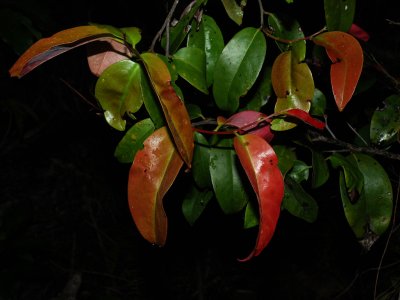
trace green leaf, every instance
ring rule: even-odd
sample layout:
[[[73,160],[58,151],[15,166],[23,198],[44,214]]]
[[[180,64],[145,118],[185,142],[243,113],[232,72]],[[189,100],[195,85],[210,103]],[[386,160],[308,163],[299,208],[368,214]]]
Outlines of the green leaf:
[[[291,50],[293,58],[296,62],[300,62],[304,61],[306,53],[306,41],[302,39],[304,38],[304,34],[298,21],[294,19],[287,16],[283,16],[274,14],[269,14],[268,18],[268,22],[270,27],[273,31],[274,36],[275,36],[288,41],[300,39],[299,41],[292,43],[284,43],[277,41],[275,41],[279,49],[283,52]]]
[[[282,209],[286,209],[289,213],[310,223],[314,222],[318,216],[318,205],[314,198],[306,192],[300,184],[295,180],[289,176],[285,178],[285,193],[282,204]]]
[[[198,189],[195,185],[191,185],[191,186],[188,192],[185,196],[182,203],[182,211],[185,218],[191,226],[193,225],[201,215],[205,209],[207,205],[213,196],[213,192],[209,190],[202,190]]]
[[[232,139],[222,139],[215,147],[210,149],[210,160],[209,165],[211,178],[213,187],[218,203],[225,214],[231,214],[236,213],[243,209],[248,201],[248,195],[238,167],[238,163],[237,158],[232,146]]]
[[[125,35],[125,37],[128,43],[134,48],[136,47],[136,44],[140,42],[141,38],[141,31],[139,28],[135,27],[125,27],[120,29]]]
[[[237,25],[241,25],[242,24],[243,14],[243,8],[241,4],[239,5],[236,0],[222,0],[222,2],[227,13],[230,19],[234,21]],[[241,1],[242,4],[242,2],[246,3],[248,1]]]
[[[198,187],[202,189],[207,188],[212,188],[212,184],[211,180],[209,163],[210,159],[210,150],[208,142],[205,137],[201,134],[195,131],[194,136],[195,144],[193,157],[192,172],[194,180]]]
[[[312,186],[313,188],[317,188],[323,185],[329,178],[329,170],[327,162],[321,152],[310,149],[312,153]]]
[[[293,164],[293,166],[291,170],[288,174],[288,176],[298,183],[302,182],[303,181],[307,181],[309,177],[309,170],[311,167],[306,164],[302,161],[298,160],[295,160]]]
[[[239,107],[240,98],[247,94],[248,90],[252,87],[260,72],[266,55],[266,41],[262,32],[258,28],[247,27],[236,33],[232,39],[228,43],[223,50],[216,64],[214,78],[213,93],[217,106],[222,110],[234,113]]]
[[[188,37],[187,47],[195,47],[201,49],[205,53],[206,69],[206,76],[207,88],[211,86],[214,80],[214,71],[216,63],[224,47],[224,41],[222,33],[220,29],[213,18],[207,15],[203,14],[201,23],[197,27],[196,29],[191,30]]]
[[[125,126],[126,122],[123,118],[126,113],[134,113],[138,111],[143,104],[143,100],[140,87],[140,81],[141,77],[140,72],[140,65],[130,60],[123,60],[109,66],[109,67],[105,69],[97,81],[95,88],[95,95],[104,111],[104,116],[107,122],[114,128],[121,131],[125,130]]]
[[[245,106],[244,110],[250,110],[259,111],[263,106],[267,104],[270,98],[273,94],[273,91],[271,77],[271,73],[272,69],[271,66],[264,65],[253,87],[255,93],[251,95]]]
[[[248,229],[256,226],[259,225],[259,214],[257,206],[250,201],[246,204],[244,220],[244,226],[243,224],[244,229]]]
[[[400,131],[400,95],[392,95],[383,100],[383,108],[375,110],[372,116],[370,128],[370,138],[372,143],[381,146],[387,146]]]
[[[282,174],[285,176],[288,171],[293,167],[294,163],[296,160],[296,153],[294,149],[287,147],[289,146],[281,145],[274,145],[273,148],[278,157],[278,166],[280,169]]]
[[[172,56],[177,71],[180,76],[188,82],[194,87],[205,94],[209,94],[207,87],[206,78],[206,74],[205,53],[201,49],[192,47],[185,47],[180,49]]]
[[[326,103],[326,98],[324,94],[317,88],[314,89],[314,94],[313,99],[311,103],[310,114],[313,115],[319,116],[323,116],[325,115]]]
[[[343,0],[339,1],[335,0],[324,0],[325,19],[328,31],[341,31],[346,32],[349,30],[354,18],[356,4],[356,0]]]
[[[117,146],[115,150],[114,155],[120,163],[132,163],[137,151],[143,148],[143,144],[144,140],[154,132],[155,128],[153,123],[149,117],[136,123],[129,129],[120,141]]]

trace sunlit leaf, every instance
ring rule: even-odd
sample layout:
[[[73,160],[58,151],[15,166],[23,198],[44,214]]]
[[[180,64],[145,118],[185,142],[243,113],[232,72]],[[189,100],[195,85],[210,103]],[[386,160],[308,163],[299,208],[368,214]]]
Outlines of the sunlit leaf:
[[[213,90],[213,95],[215,99],[217,106],[222,110],[230,112],[235,112],[239,107],[240,98],[247,94],[249,90],[253,85],[257,78],[261,70],[266,54],[266,41],[262,32],[256,28],[247,27],[238,32],[228,43],[223,50],[219,58],[215,67]]]
[[[167,234],[167,218],[163,206],[163,200],[165,195],[175,180],[183,164],[183,161],[170,138],[168,131],[166,127],[162,127],[149,136],[144,143],[144,148],[138,151],[135,157],[130,170],[128,184],[128,198],[130,211],[134,221],[139,231],[144,238],[151,243],[161,246],[165,245]]]
[[[237,165],[237,158],[232,146],[232,139],[222,139],[218,144],[210,148],[210,159],[209,166],[212,183],[216,198],[221,208],[225,214],[231,214],[236,213],[243,209],[248,201],[247,191],[241,175]]]
[[[185,218],[189,223],[191,225],[193,225],[201,215],[205,209],[207,205],[213,196],[213,192],[210,190],[200,190],[194,185],[192,185],[189,190],[189,191],[184,197],[182,204],[182,211]]]
[[[383,100],[383,108],[375,110],[372,116],[370,128],[370,136],[371,142],[377,145],[386,145],[399,133],[400,129],[400,95],[392,95]]]
[[[173,60],[177,71],[180,76],[188,82],[194,87],[205,94],[208,94],[206,79],[206,64],[205,53],[201,49],[193,47],[183,47],[178,50],[173,56]]]
[[[115,28],[110,26],[96,25],[87,25],[85,26],[80,26],[60,31],[50,37],[41,39],[36,42],[23,53],[14,64],[9,71],[12,77],[22,77],[43,63],[59,55],[77,47],[95,41],[103,40],[105,41],[114,39],[121,40],[123,33]]]
[[[184,104],[175,91],[171,84],[171,78],[170,73],[166,65],[156,54],[148,52],[141,55],[151,82],[154,89],[158,97],[170,131],[171,131],[174,142],[176,144],[178,151],[181,155],[187,166],[190,168],[193,154],[194,143],[192,127],[189,115]]]
[[[140,65],[130,60],[122,60],[110,66],[102,72],[102,74],[97,81],[95,89],[95,95],[104,111],[104,117],[109,124],[116,129],[121,131],[125,130],[125,126],[126,122],[123,118],[126,112],[133,113],[137,112],[143,103],[140,87],[141,72]]]
[[[310,108],[314,93],[314,83],[311,71],[306,63],[299,63],[292,60],[292,51],[285,51],[278,55],[275,60],[272,67],[272,85],[277,98],[274,110],[277,113],[290,109],[295,108],[308,112]],[[279,131],[288,130],[296,126],[297,124],[283,119],[276,119],[272,121],[272,129]]]
[[[238,3],[239,1],[233,0],[222,0],[222,2],[227,13],[230,19],[234,21],[237,25],[241,25],[242,24],[243,16],[243,7]],[[242,1],[240,1],[240,2],[244,2]]]
[[[330,31],[317,35],[312,39],[316,44],[324,47],[332,63],[330,71],[330,76],[333,93],[338,110],[342,112],[352,97],[361,74],[363,66],[363,51],[357,39],[348,33],[339,31]]]
[[[274,233],[281,209],[281,204],[284,194],[284,183],[282,174],[278,166],[278,159],[272,147],[265,140],[258,136],[250,134],[234,137],[234,144],[235,150],[257,197],[259,206],[259,229],[256,243],[254,248],[248,256],[240,261],[246,261],[250,259],[254,256],[258,256],[261,252],[269,243]]]
[[[207,87],[210,87],[214,80],[214,71],[217,60],[222,51],[224,47],[224,41],[222,33],[220,29],[213,18],[207,15],[203,14],[201,23],[189,33],[187,47],[195,47],[200,49],[204,51],[205,55],[206,69],[206,77]]]
[[[132,163],[137,151],[143,148],[143,143],[147,137],[151,135],[155,130],[154,124],[149,117],[140,121],[134,124],[126,133],[117,145],[114,154],[118,161],[122,163]]]
[[[356,0],[343,0],[339,1],[335,0],[324,0],[325,19],[328,31],[342,31],[347,32],[353,22],[355,11],[356,4]]]

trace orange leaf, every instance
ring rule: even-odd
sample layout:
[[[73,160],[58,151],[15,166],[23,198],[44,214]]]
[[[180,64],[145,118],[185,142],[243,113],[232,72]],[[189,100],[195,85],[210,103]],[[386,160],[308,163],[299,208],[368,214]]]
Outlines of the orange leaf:
[[[330,73],[332,89],[336,104],[339,110],[342,111],[348,103],[353,95],[362,71],[363,63],[363,51],[357,39],[351,35],[351,34],[339,31],[333,31],[320,34],[313,38],[314,43],[325,48],[329,58],[333,62]]]
[[[184,161],[190,169],[193,155],[194,141],[193,132],[189,115],[184,104],[176,93],[171,84],[171,76],[165,63],[154,53],[143,53],[141,56],[153,87],[159,99],[162,109],[176,146]]]
[[[151,243],[161,246],[165,244],[167,233],[167,218],[163,207],[162,200],[174,181],[180,170],[183,164],[182,160],[170,138],[169,134],[166,127],[161,127],[148,137],[144,143],[144,148],[137,152],[130,170],[128,184],[128,201],[132,217],[139,231],[144,238]]]
[[[43,63],[61,54],[79,46],[92,42],[95,40],[106,40],[112,37],[118,37],[119,31],[111,26],[104,26],[89,25],[85,26],[80,26],[64,30],[56,33],[52,36],[47,38],[42,38],[35,43],[23,53],[11,68],[9,72],[12,77],[18,77],[20,78],[28,73]]]
[[[275,230],[278,219],[280,215],[281,204],[284,194],[284,183],[282,174],[278,166],[278,159],[272,147],[262,138],[256,135],[251,134],[247,134],[242,136],[238,136],[234,138],[234,147],[241,163],[257,196],[259,207],[259,229],[256,244],[252,252],[245,258],[239,261],[246,261],[259,254],[267,245],[271,239]]]

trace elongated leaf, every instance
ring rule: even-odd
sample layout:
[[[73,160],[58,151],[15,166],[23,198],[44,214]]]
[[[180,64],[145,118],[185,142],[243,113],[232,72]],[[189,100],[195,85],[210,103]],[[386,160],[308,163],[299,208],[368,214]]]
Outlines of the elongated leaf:
[[[299,63],[292,59],[292,51],[285,51],[278,55],[275,60],[272,67],[272,85],[277,97],[277,101],[274,109],[275,113],[295,108],[308,112],[310,108],[314,93],[314,83],[311,71],[306,63]],[[290,122],[283,119],[276,119],[272,121],[272,129],[279,131],[288,130],[296,126],[296,123]]]
[[[270,99],[273,94],[273,90],[272,86],[271,75],[272,67],[264,64],[259,76],[254,85],[253,88],[255,92],[253,93],[251,98],[245,100],[248,102],[245,105],[244,110],[251,110],[260,111],[262,107],[266,105]]]
[[[222,2],[227,13],[230,19],[234,21],[237,25],[241,25],[242,24],[243,14],[243,7],[240,7],[242,6],[238,4],[236,0],[222,0]]]
[[[255,193],[256,193],[259,205],[259,229],[256,243],[254,248],[248,256],[240,261],[246,261],[260,254],[270,241],[274,233],[281,209],[281,204],[284,194],[284,183],[282,174],[278,166],[278,159],[273,149],[265,140],[258,136],[251,134],[234,137],[234,144],[235,150],[252,186]]]
[[[182,203],[182,211],[185,218],[189,223],[191,225],[193,225],[201,215],[205,209],[207,205],[213,196],[213,192],[210,190],[202,190],[198,189],[195,185],[192,185],[188,193],[186,194]]]
[[[313,38],[314,43],[324,47],[329,57],[333,64],[331,65],[330,76],[333,93],[338,110],[342,112],[352,97],[360,77],[363,66],[363,51],[357,39],[348,33],[339,31],[332,31],[320,34]]]
[[[278,166],[282,173],[284,177],[285,177],[287,173],[293,166],[297,158],[296,156],[296,152],[292,149],[287,146],[283,145],[274,145],[273,148],[278,158]]]
[[[170,138],[168,131],[166,127],[161,127],[148,137],[144,143],[144,148],[138,151],[134,159],[130,170],[128,184],[128,199],[130,211],[134,221],[140,233],[148,242],[161,246],[165,245],[167,234],[167,217],[164,210],[162,200],[176,178],[183,164],[183,161]]]
[[[175,64],[178,74],[184,79],[188,82],[194,87],[205,94],[209,94],[208,93],[206,78],[206,64],[205,53],[201,49],[192,47],[185,47],[178,50],[173,56],[173,60]]]
[[[115,150],[114,155],[120,163],[132,163],[137,151],[143,148],[143,143],[147,137],[151,135],[155,130],[154,124],[149,117],[136,123],[129,129],[120,141],[117,146]]]
[[[303,110],[295,108],[291,109],[289,109],[282,111],[280,111],[278,115],[282,115],[286,116],[293,117],[296,119],[300,120],[309,125],[321,130],[325,128],[325,123],[317,119],[312,117],[309,113]]]
[[[43,63],[63,53],[82,45],[96,41],[115,39],[120,40],[123,36],[122,32],[115,28],[110,26],[94,25],[88,25],[84,26],[80,26],[64,30],[56,33],[50,37],[40,39],[24,52],[18,59],[9,71],[12,77],[22,77]]]
[[[400,95],[391,95],[385,99],[383,103],[384,107],[380,109],[375,110],[372,116],[370,128],[370,138],[372,143],[379,145],[386,145],[399,133],[400,129]]]
[[[170,73],[165,63],[154,53],[143,53],[141,56],[153,87],[157,95],[159,100],[170,131],[171,131],[174,142],[186,165],[190,168],[193,155],[194,141],[190,118],[185,106],[171,85],[171,78]]]
[[[125,130],[125,126],[126,122],[123,118],[126,113],[134,113],[138,111],[143,103],[143,99],[140,86],[141,74],[140,65],[130,60],[122,60],[110,66],[105,70],[103,72],[96,84],[95,91],[95,95],[104,111],[104,116],[107,122],[114,128],[121,131]]]
[[[258,28],[247,27],[238,32],[228,43],[223,50],[219,58],[215,67],[213,93],[217,106],[222,110],[230,112],[235,112],[239,107],[240,98],[247,94],[249,90],[253,85],[257,78],[261,70],[266,54],[266,41],[262,32]]]
[[[210,149],[210,162],[209,164],[211,179],[216,198],[222,210],[226,214],[232,214],[241,211],[248,202],[248,197],[246,188],[240,173],[240,169],[237,165],[237,158],[232,147],[232,139],[223,139],[214,147]]]
[[[329,171],[327,162],[324,157],[322,153],[313,149],[309,148],[312,153],[312,171],[313,169],[312,178],[312,186],[313,188],[317,188],[323,185],[329,178]]]
[[[197,30],[191,30],[188,37],[188,41],[187,46],[201,49],[205,53],[206,69],[206,78],[207,88],[210,87],[214,80],[214,70],[217,60],[221,53],[224,47],[224,41],[222,33],[220,29],[214,19],[210,16],[203,14],[201,22],[198,26]]]
[[[325,19],[328,31],[342,31],[347,32],[353,22],[355,11],[356,4],[356,0],[343,0],[339,1],[335,0],[324,0]]]
[[[192,169],[192,174],[195,182],[199,188],[203,189],[208,188],[212,189],[212,184],[211,180],[209,163],[210,161],[210,151],[209,144],[206,138],[201,134],[195,131],[195,144],[193,160]]]

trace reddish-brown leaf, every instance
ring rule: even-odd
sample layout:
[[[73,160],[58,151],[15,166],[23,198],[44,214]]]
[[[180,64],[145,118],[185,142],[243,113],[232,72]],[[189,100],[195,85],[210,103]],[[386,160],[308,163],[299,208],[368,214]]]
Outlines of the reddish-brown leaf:
[[[289,110],[282,111],[277,114],[280,115],[285,115],[293,117],[302,121],[309,125],[314,127],[318,129],[324,129],[326,124],[323,122],[319,120],[314,118],[307,112],[303,110],[299,109],[287,109]]]
[[[98,40],[106,40],[118,36],[118,30],[109,26],[86,25],[88,26],[80,26],[64,30],[56,33],[52,36],[47,38],[42,38],[35,43],[23,53],[11,68],[9,72],[12,77],[22,77],[43,63],[65,52],[82,45]]]
[[[267,246],[273,236],[280,213],[282,200],[284,195],[284,183],[282,174],[278,166],[278,159],[273,149],[267,141],[257,135],[249,134],[241,136],[234,137],[234,148],[254,190],[257,196],[259,207],[259,229],[255,247],[248,256],[240,261],[246,261],[260,254],[263,249]]]
[[[362,71],[363,63],[363,51],[357,39],[348,33],[339,31],[332,31],[320,34],[313,38],[314,43],[324,47],[331,61],[333,62],[330,73],[332,89],[336,104],[339,110],[342,111],[351,99],[353,95]]]
[[[136,225],[139,231],[144,238],[151,243],[161,246],[165,245],[167,234],[167,217],[164,210],[162,201],[166,193],[169,189],[176,178],[183,164],[183,161],[180,156],[170,138],[168,131],[165,127],[161,127],[152,134],[145,140],[143,149],[139,150],[136,154],[130,170],[128,184],[128,198],[131,214]]]
[[[143,53],[141,56],[153,87],[158,97],[165,117],[173,138],[178,150],[189,169],[190,168],[193,155],[194,141],[193,132],[189,115],[187,110],[184,104],[175,91],[171,84],[171,76],[165,63],[154,53]]]

